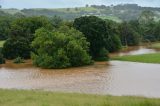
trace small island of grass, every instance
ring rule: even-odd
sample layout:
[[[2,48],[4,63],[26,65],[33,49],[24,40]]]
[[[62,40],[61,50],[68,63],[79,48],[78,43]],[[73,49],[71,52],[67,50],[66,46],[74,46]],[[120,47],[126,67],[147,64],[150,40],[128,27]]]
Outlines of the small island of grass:
[[[159,43],[155,43],[151,44],[150,48],[156,49],[160,49],[160,41]]]
[[[133,55],[121,56],[112,58],[112,60],[128,61],[135,62],[150,63],[160,64],[160,53],[154,53],[150,54],[146,54],[138,55]]]

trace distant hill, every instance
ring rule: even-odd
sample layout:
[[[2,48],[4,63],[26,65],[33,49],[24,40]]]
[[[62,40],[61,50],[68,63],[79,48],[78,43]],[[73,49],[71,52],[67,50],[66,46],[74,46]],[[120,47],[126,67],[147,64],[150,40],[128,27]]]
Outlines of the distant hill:
[[[119,4],[121,5],[112,6],[114,5],[109,6],[101,5],[93,5],[84,7],[68,8],[50,9],[37,8],[29,9],[17,10],[19,9],[1,9],[1,11],[2,11],[9,14],[15,14],[19,13],[28,16],[39,16],[43,15],[49,17],[55,16],[56,15],[61,17],[67,20],[72,20],[78,17],[83,16],[87,16],[94,15],[104,19],[108,19],[119,22],[124,21],[133,20],[137,19],[142,12],[142,11],[147,10],[149,10],[155,13],[155,20],[159,20],[160,18],[160,8],[148,7],[143,7],[139,6],[136,4]]]

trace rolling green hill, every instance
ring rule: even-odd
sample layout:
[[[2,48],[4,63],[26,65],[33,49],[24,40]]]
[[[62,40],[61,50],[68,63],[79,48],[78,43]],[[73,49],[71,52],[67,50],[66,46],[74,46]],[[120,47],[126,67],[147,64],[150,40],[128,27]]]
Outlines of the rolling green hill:
[[[92,5],[88,7],[84,7],[66,8],[57,8],[49,9],[41,8],[25,9],[21,10],[15,9],[1,9],[3,12],[11,14],[15,14],[17,13],[22,14],[28,16],[39,16],[43,15],[49,17],[56,16],[54,15],[59,16],[67,20],[72,20],[78,17],[83,16],[88,16],[92,15],[97,16],[104,19],[109,19],[118,22],[124,21],[133,20],[137,19],[142,12],[142,11],[147,10],[149,10],[155,13],[155,19],[156,21],[160,20],[160,8],[146,7],[141,7],[136,4],[125,4],[123,5],[110,6],[100,5]]]

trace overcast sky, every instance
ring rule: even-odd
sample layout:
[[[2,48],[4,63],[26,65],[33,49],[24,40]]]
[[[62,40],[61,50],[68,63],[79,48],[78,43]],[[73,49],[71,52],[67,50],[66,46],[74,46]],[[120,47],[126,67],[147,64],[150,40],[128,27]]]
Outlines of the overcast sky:
[[[97,4],[101,5],[102,4],[107,5],[116,4],[133,3],[139,4],[140,6],[155,7],[160,7],[160,0],[0,0],[0,6],[1,4],[3,8],[20,8],[18,9],[27,8],[59,8],[74,7],[78,7],[85,6],[87,4]]]

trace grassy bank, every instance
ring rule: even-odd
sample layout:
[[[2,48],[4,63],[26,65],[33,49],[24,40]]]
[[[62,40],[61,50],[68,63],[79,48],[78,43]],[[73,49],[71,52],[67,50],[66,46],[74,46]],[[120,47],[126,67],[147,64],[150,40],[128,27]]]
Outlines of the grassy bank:
[[[6,42],[4,41],[0,41],[0,48],[4,46],[2,45]]]
[[[0,106],[160,106],[160,99],[151,99],[140,97],[123,97],[105,96],[89,95],[83,94],[78,94],[60,93],[47,92],[35,91],[25,91],[7,90],[0,90]]]
[[[155,43],[151,44],[150,48],[159,49],[160,49],[160,43]]]
[[[160,61],[160,53],[155,53],[151,54],[147,54],[137,55],[133,55],[123,56],[111,58],[114,60],[127,61],[136,62],[151,63],[158,63],[159,65]]]

